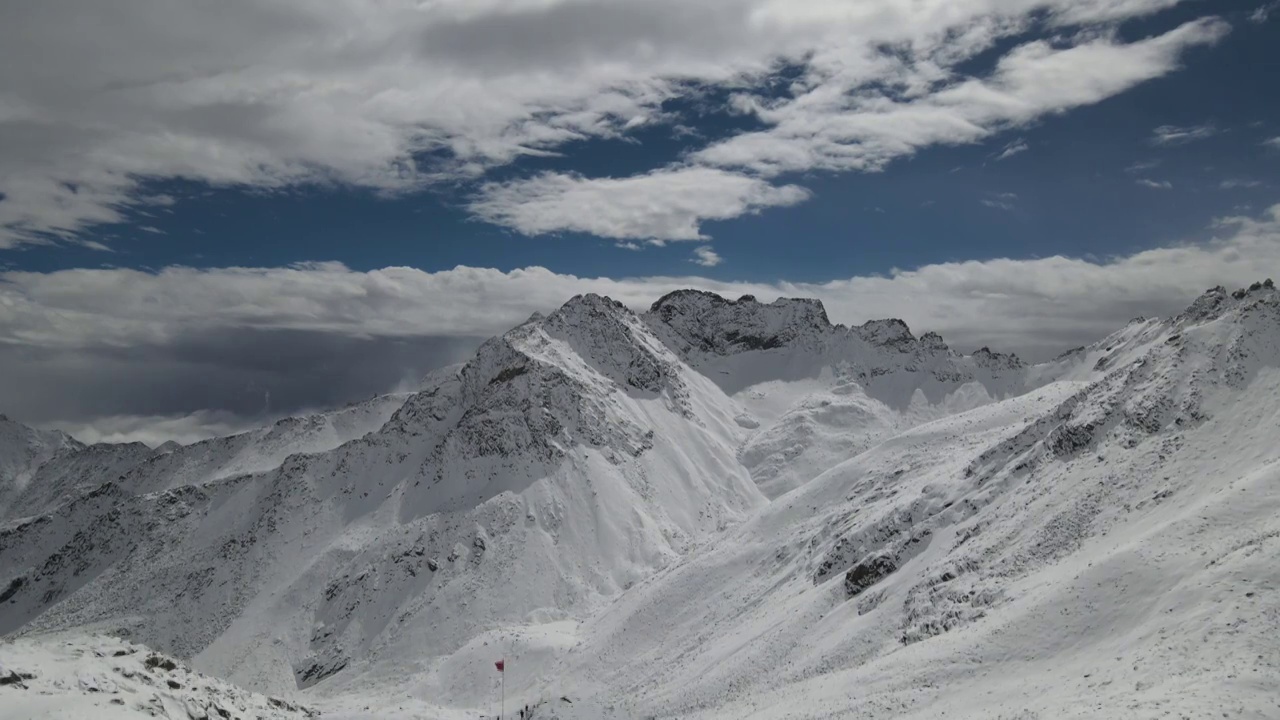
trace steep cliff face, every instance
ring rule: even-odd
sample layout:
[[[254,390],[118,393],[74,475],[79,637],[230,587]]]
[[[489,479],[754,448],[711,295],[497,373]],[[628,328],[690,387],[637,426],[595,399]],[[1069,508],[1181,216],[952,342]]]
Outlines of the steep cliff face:
[[[727,355],[750,350],[768,350],[819,342],[833,330],[821,301],[809,299],[779,299],[769,304],[760,303],[752,296],[744,296],[735,301],[704,291],[683,290],[670,293],[657,300],[650,308],[647,318],[665,337],[672,349],[686,356],[696,352],[720,355]]]

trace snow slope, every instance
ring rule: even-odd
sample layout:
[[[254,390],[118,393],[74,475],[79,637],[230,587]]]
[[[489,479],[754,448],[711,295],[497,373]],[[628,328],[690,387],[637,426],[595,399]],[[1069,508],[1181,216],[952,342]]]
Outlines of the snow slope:
[[[36,471],[61,451],[81,449],[84,445],[59,431],[45,431],[33,429],[0,414],[0,520],[9,515],[9,509],[28,488]]]
[[[455,375],[412,397],[377,431],[327,452],[288,456],[278,468],[194,484],[173,482],[154,492],[127,476],[62,505],[53,512],[0,531],[0,583],[13,587],[0,632],[29,632],[86,625],[128,631],[137,639],[253,687],[275,690],[377,675],[384,669],[446,657],[496,625],[557,621],[577,616],[670,562],[694,544],[742,519],[765,501],[736,460],[737,410],[710,381],[682,365],[636,315],[610,300],[587,295],[489,342]]]
[[[41,515],[110,481],[136,494],[204,483],[247,473],[265,471],[279,466],[288,455],[326,451],[380,428],[408,397],[407,393],[381,396],[334,411],[283,419],[270,426],[229,436],[209,439],[184,446],[172,442],[153,449],[141,443],[103,443],[86,446],[56,431],[37,431],[7,420],[0,420],[0,437],[6,437],[4,448],[19,447],[26,451],[5,450],[1,462],[27,468],[7,481],[0,477],[0,521]]]
[[[235,718],[257,718],[261,720],[291,720],[318,716],[314,710],[284,699],[253,694],[219,680],[192,671],[179,661],[117,638],[72,634],[48,636],[38,641],[21,640],[0,645],[0,716],[13,720],[53,720],[166,718],[172,720],[231,720]]]
[[[1274,717],[1280,714],[1279,567],[1274,561],[1280,529],[1280,390],[1280,301],[1273,290],[1260,289],[1236,299],[1213,290],[1173,322],[1148,324],[1112,339],[1110,373],[1094,382],[1061,381],[1022,396],[912,429],[838,466],[769,506],[720,542],[632,591],[580,630],[583,641],[557,671],[572,695],[613,699],[615,717],[743,718],[895,717]]]
[[[1027,391],[1077,367],[1084,358],[1030,370],[1016,357],[984,349],[968,357],[952,351],[935,332],[916,338],[902,320],[876,320],[854,329],[830,323],[819,301],[785,298],[764,305],[748,295],[735,301],[700,291],[676,291],[656,301],[645,319],[688,364],[712,380],[744,409],[736,421],[750,432],[740,451],[740,459],[765,494],[773,498],[803,484],[831,466],[913,426]]]
[[[917,338],[897,320],[833,327],[817,302],[733,300],[692,292],[672,293],[640,316],[605,298],[583,295],[484,344],[469,363],[436,375],[367,433],[330,434],[305,454],[269,444],[242,463],[234,443],[204,459],[150,460],[116,480],[58,498],[50,511],[0,527],[0,631],[28,638],[68,627],[122,633],[250,688],[300,695],[331,717],[472,717],[491,709],[497,657],[508,657],[507,694],[513,705],[534,704],[537,718],[666,717],[1047,717],[1274,716],[1278,654],[1275,550],[1280,416],[1280,299],[1272,286],[1230,294],[1215,288],[1171,321],[1136,320],[1106,339],[1036,367],[988,350],[960,356],[931,333]]]
[[[318,453],[332,449],[377,430],[403,405],[409,395],[402,393],[377,396],[338,410],[282,419],[269,426],[233,435],[205,440],[157,454],[118,481],[131,492],[139,494],[210,482],[240,475],[267,471],[278,467],[289,455]]]

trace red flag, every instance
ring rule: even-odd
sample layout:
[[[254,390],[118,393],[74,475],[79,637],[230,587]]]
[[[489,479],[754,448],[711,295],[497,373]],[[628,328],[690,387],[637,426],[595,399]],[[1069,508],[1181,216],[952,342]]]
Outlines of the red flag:
[[[496,669],[500,672],[504,672],[505,659],[501,660],[495,662]]]

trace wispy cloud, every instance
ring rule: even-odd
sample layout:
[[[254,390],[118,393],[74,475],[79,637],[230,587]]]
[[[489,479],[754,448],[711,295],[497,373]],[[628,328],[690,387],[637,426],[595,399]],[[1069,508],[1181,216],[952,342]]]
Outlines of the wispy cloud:
[[[1261,144],[1266,147],[1274,149],[1280,149],[1280,137],[1276,137],[1263,141]]]
[[[1280,8],[1280,2],[1271,2],[1257,8],[1250,14],[1249,19],[1252,23],[1259,24],[1267,22],[1273,12]]]
[[[1132,174],[1142,173],[1160,166],[1161,162],[1160,160],[1151,160],[1147,161],[1142,161],[1134,163],[1125,168],[1125,172]]]
[[[1003,150],[995,157],[995,161],[1001,161],[1012,157],[1029,149],[1029,146],[1026,141],[1022,139],[1018,139],[1005,146]]]
[[[694,250],[694,257],[691,262],[704,267],[714,267],[721,264],[723,261],[722,257],[709,246],[700,246]]]
[[[1168,146],[1185,144],[1213,137],[1219,132],[1216,127],[1210,124],[1186,126],[1163,125],[1154,129],[1151,142],[1156,145]]]
[[[1169,181],[1158,181],[1147,178],[1141,178],[1135,181],[1138,185],[1154,189],[1161,189],[1165,190],[1172,189],[1174,185]]]
[[[1264,185],[1261,181],[1249,179],[1226,179],[1221,182],[1219,187],[1225,190],[1247,188],[1255,188]]]
[[[1011,211],[1015,209],[1014,201],[1017,199],[1017,194],[1009,192],[1002,193],[993,193],[989,197],[981,199],[980,202],[984,205],[991,208],[1007,211]]]

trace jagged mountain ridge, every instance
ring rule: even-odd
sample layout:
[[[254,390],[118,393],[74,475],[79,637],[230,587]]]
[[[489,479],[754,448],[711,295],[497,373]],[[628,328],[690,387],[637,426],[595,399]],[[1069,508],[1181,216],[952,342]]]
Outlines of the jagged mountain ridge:
[[[5,445],[19,448],[4,452],[8,460],[31,456],[25,476],[0,475],[0,521],[42,514],[75,497],[93,490],[104,482],[116,482],[135,495],[188,485],[195,485],[276,467],[289,455],[328,450],[379,428],[409,395],[402,393],[379,396],[335,410],[302,417],[285,418],[263,428],[183,445],[171,442],[152,448],[142,443],[100,443],[87,446],[60,432],[33,430],[9,420],[0,420],[0,432],[15,439]]]
[[[465,679],[488,662],[479,644],[499,641],[492,628],[586,617],[604,602],[666,567],[680,568],[681,554],[764,505],[743,460],[764,439],[800,427],[828,429],[831,437],[858,434],[821,414],[844,398],[848,406],[910,425],[1015,396],[1063,377],[1089,381],[1137,362],[1168,335],[1168,323],[1143,321],[1058,362],[1029,367],[986,353],[959,357],[934,337],[916,339],[894,322],[872,323],[867,335],[813,321],[811,305],[732,303],[748,320],[709,335],[709,347],[679,342],[681,317],[661,318],[662,300],[641,317],[604,298],[581,296],[546,318],[538,317],[483,346],[472,361],[409,398],[379,430],[325,452],[288,458],[279,468],[140,495],[114,485],[0,536],[0,587],[15,569],[61,570],[41,553],[58,546],[60,561],[94,546],[63,579],[53,607],[37,601],[52,588],[47,574],[9,596],[37,615],[27,630],[97,623],[141,629],[126,617],[143,613],[181,631],[144,638],[219,672],[275,688],[316,684],[326,694],[362,688],[407,664],[438,658],[409,691],[464,706],[482,700]],[[816,563],[831,561],[824,578],[837,578],[862,559],[829,550]],[[1266,295],[1263,288],[1196,314],[1231,314],[1240,303]],[[845,536],[843,520],[812,535],[820,545]],[[811,490],[803,477],[800,492],[784,496],[789,508],[804,508]],[[909,564],[916,544],[892,545],[895,565]],[[125,585],[179,593],[159,604]],[[896,508],[889,489],[898,477],[886,472],[882,508]],[[72,527],[117,528],[80,541]],[[843,496],[859,485],[829,481],[827,492]],[[734,332],[774,345],[721,341]],[[759,316],[759,309],[779,306],[785,322]],[[863,452],[854,442],[843,445],[841,461]],[[1051,411],[1030,397],[1021,412]],[[886,535],[894,543],[910,543],[912,533]],[[521,598],[494,593],[503,586],[518,588]],[[805,524],[792,510],[785,523]]]
[[[573,693],[615,698],[618,706],[571,717],[973,717],[1161,717],[1170,712],[1268,717],[1276,709],[1270,688],[1280,679],[1280,653],[1271,638],[1277,627],[1280,570],[1271,561],[1280,532],[1280,449],[1271,441],[1280,427],[1280,296],[1269,281],[1233,295],[1214,287],[1173,320],[1140,320],[1077,354],[1100,372],[1088,379],[1052,383],[1029,393],[914,428],[846,461],[768,506],[704,553],[695,554],[622,598],[579,632],[588,641],[566,656],[555,674],[573,680]]]
[[[900,319],[875,320],[853,328],[831,324],[820,301],[783,298],[765,305],[749,295],[734,301],[701,291],[675,291],[656,301],[644,318],[689,365],[709,377],[744,408],[738,423],[753,432],[741,448],[740,459],[766,494],[774,498],[802,484],[826,468],[912,426],[1032,389],[1057,377],[1054,367],[1028,369],[1018,357],[983,348],[968,357],[951,350],[936,332],[916,338]]]
[[[713,386],[687,371],[631,312],[601,298],[587,297],[488,343],[456,375],[407,400],[381,429],[330,452],[291,456],[277,469],[143,494],[114,482],[0,536],[6,566],[22,567],[5,630],[59,627],[98,622],[124,623],[142,639],[187,657],[205,655],[216,669],[261,682],[260,666],[272,667],[273,683],[310,685],[389,642],[392,613],[374,596],[392,584],[400,619],[469,602],[510,621],[542,608],[585,607],[667,563],[692,541],[735,521],[763,500],[733,457],[731,414],[716,407]],[[498,586],[502,564],[526,567],[533,585],[513,609],[476,594],[476,584]],[[453,650],[491,619],[481,612],[435,634],[427,646]],[[294,634],[283,658],[261,639],[271,626]],[[274,600],[269,587],[304,587],[302,605]],[[686,425],[658,438],[650,426],[670,424]],[[55,562],[27,548],[60,548]],[[316,618],[300,626],[275,614]],[[311,549],[297,548],[292,537],[307,537]],[[155,588],[178,589],[177,598],[161,596]],[[128,618],[147,616],[149,626]]]
[[[745,436],[744,411],[656,335],[651,313],[641,318],[612,300],[586,295],[488,342],[458,371],[436,375],[431,388],[406,398],[380,428],[326,452],[279,456],[244,475],[225,472],[239,445],[263,436],[248,434],[167,453],[0,537],[11,583],[21,580],[5,631],[107,622],[121,624],[162,649],[203,660],[220,672],[261,683],[260,667],[272,667],[272,687],[313,683],[366,656],[400,657],[388,631],[393,613],[370,598],[373,592],[395,595],[399,624],[429,612],[448,619],[451,606],[489,604],[468,620],[436,624],[431,642],[413,643],[447,653],[464,644],[494,618],[511,621],[538,609],[587,608],[677,558],[692,543],[735,522],[764,501],[735,457]],[[476,596],[475,585],[499,585],[501,564],[526,567],[537,589],[514,607]],[[786,323],[774,324],[786,337],[777,350],[811,335],[830,344],[830,324],[791,332]],[[289,627],[284,656],[262,647],[261,637],[275,627]],[[290,609],[278,607],[267,586],[284,587]],[[900,355],[902,333],[878,337]],[[761,321],[782,302],[753,308]],[[475,583],[474,566],[495,576]],[[49,559],[27,548],[58,548]],[[289,537],[305,537],[312,549],[298,548]],[[310,629],[289,618],[315,617]],[[579,516],[609,518],[580,526]],[[295,677],[280,677],[280,667],[294,669]],[[535,533],[518,526],[532,517]],[[631,505],[647,511],[631,517]]]
[[[28,427],[0,414],[0,520],[7,515],[7,507],[26,491],[37,471],[61,452],[83,450],[84,445],[67,435],[56,430],[39,430]]]

